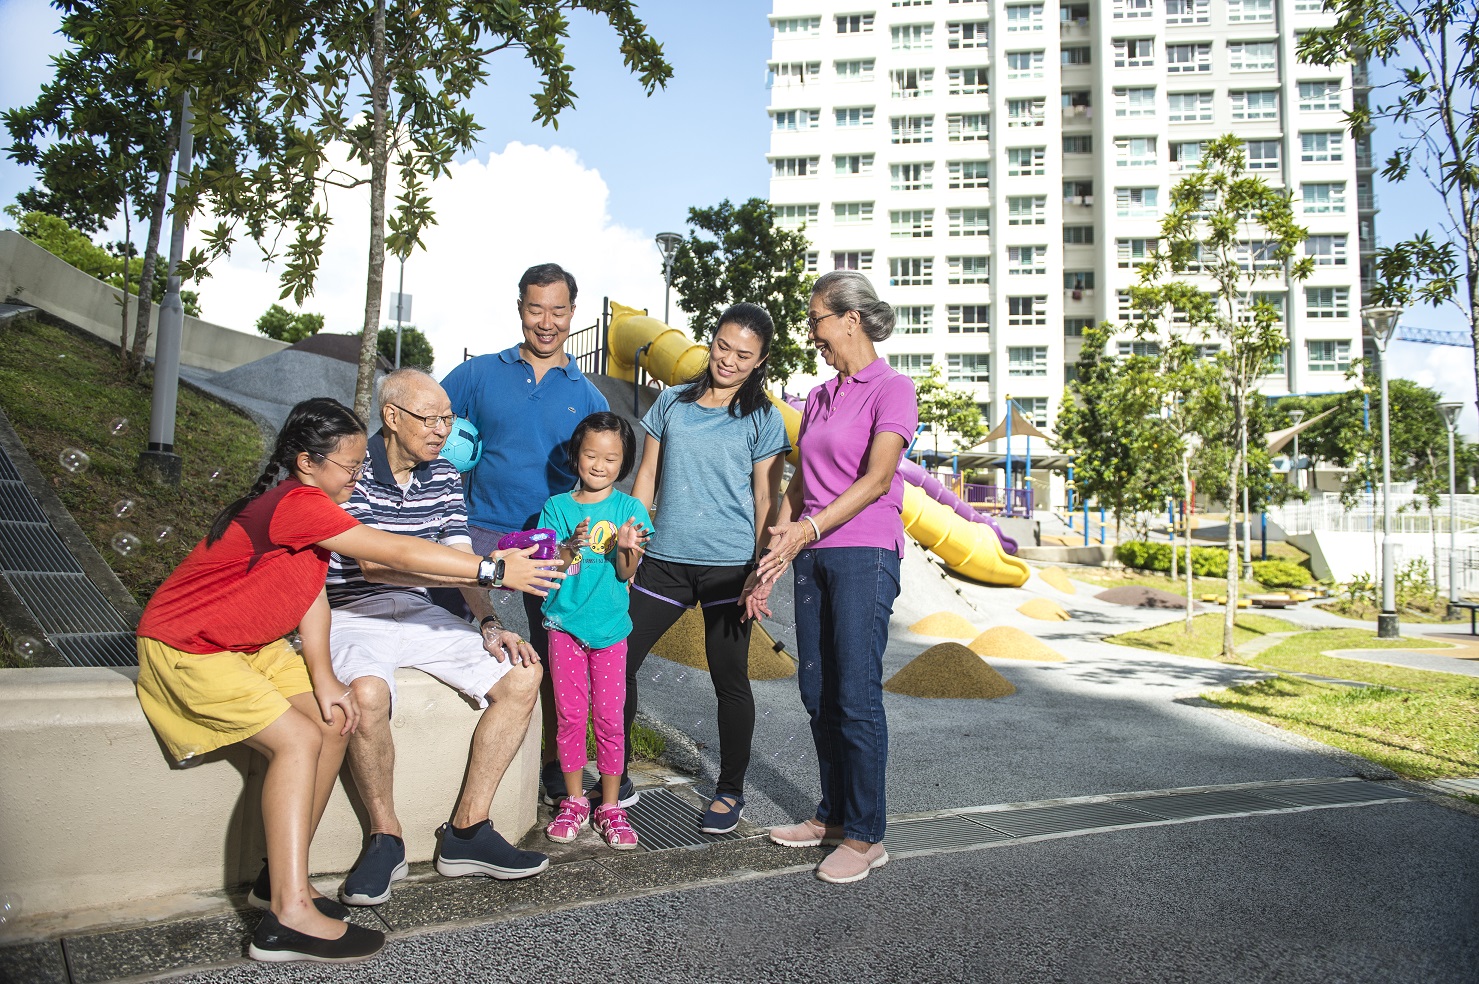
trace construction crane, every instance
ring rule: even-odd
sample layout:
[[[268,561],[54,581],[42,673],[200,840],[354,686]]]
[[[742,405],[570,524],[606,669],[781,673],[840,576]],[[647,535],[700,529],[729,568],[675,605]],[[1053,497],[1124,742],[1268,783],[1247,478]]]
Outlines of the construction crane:
[[[1462,347],[1473,347],[1473,340],[1467,332],[1411,327],[1413,326],[1399,326],[1396,340],[1429,344]]]

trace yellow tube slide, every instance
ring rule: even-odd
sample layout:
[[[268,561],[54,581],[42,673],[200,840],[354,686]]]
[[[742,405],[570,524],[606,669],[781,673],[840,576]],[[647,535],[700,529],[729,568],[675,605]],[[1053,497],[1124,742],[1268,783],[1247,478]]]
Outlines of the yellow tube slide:
[[[906,533],[937,554],[951,570],[971,579],[991,585],[1018,587],[1026,582],[1030,573],[1027,564],[1005,552],[990,525],[970,522],[928,496],[921,488],[906,483],[902,514]],[[630,381],[635,380],[638,349],[650,345],[641,357],[649,374],[666,384],[695,377],[707,364],[708,348],[692,341],[685,334],[638,310],[612,302],[609,332],[609,372],[614,377]],[[788,458],[794,466],[801,413],[772,395],[771,399],[781,413],[793,450]]]

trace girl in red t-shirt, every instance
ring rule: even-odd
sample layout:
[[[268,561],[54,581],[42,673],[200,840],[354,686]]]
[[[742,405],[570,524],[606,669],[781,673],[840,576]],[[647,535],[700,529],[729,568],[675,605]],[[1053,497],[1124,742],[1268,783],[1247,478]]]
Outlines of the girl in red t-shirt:
[[[139,697],[147,717],[172,755],[183,764],[217,748],[243,741],[269,761],[261,798],[269,863],[253,894],[270,905],[248,951],[254,959],[342,961],[367,958],[383,946],[383,934],[347,923],[348,910],[313,891],[307,880],[308,847],[339,771],[348,737],[356,728],[359,714],[352,691],[335,677],[329,655],[330,611],[323,584],[331,551],[397,569],[450,578],[462,584],[492,583],[502,565],[502,585],[542,596],[564,576],[550,571],[558,561],[534,561],[530,550],[501,552],[485,559],[413,536],[397,535],[361,525],[342,510],[365,466],[365,426],[353,412],[333,399],[316,398],[293,407],[265,469],[249,493],[218,514],[208,534],[148,601],[138,628]],[[282,638],[296,626],[302,639],[302,657]]]

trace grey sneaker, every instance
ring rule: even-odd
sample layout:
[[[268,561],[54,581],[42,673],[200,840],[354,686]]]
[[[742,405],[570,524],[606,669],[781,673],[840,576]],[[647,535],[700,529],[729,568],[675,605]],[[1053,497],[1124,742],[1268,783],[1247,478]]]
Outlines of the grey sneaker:
[[[393,882],[405,878],[408,872],[404,843],[400,837],[384,833],[374,833],[370,838],[358,862],[346,878],[340,890],[340,900],[347,904],[357,906],[369,906],[381,904],[389,898]]]
[[[618,790],[618,806],[625,809],[638,802],[641,797],[640,792],[636,790],[630,778],[623,777]],[[599,780],[594,788],[586,793],[586,797],[593,808],[602,804],[603,799],[603,791]]]
[[[544,764],[541,769],[541,800],[544,805],[555,806],[567,796],[563,775],[558,760],[553,760]]]
[[[541,873],[549,867],[549,858],[541,853],[517,849],[511,845],[485,820],[473,828],[474,834],[469,838],[459,837],[449,824],[440,828],[440,842],[436,859],[436,869],[441,874],[448,877],[480,875],[502,880],[522,879]]]

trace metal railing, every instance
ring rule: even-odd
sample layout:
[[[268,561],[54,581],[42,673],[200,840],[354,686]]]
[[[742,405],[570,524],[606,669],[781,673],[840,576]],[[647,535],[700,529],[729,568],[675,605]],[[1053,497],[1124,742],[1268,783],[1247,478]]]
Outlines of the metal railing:
[[[564,350],[584,374],[605,374],[607,367],[607,343],[605,325],[599,321],[586,328],[573,332],[568,336]],[[465,347],[463,354],[463,362],[473,358],[475,354]]]
[[[1032,490],[966,483],[962,484],[963,493],[961,497],[975,509],[993,516],[1008,516],[1026,518],[1031,518],[1033,514]]]
[[[1383,510],[1379,493],[1365,494],[1351,509],[1342,504],[1338,493],[1324,493],[1304,503],[1288,503],[1270,508],[1267,515],[1288,533],[1333,532],[1376,532],[1384,529]],[[1449,495],[1439,495],[1437,508],[1430,512],[1426,500],[1414,494],[1411,482],[1404,487],[1393,488],[1393,533],[1436,533],[1446,536],[1449,530]],[[1479,532],[1479,495],[1461,494],[1454,497],[1457,533]]]

